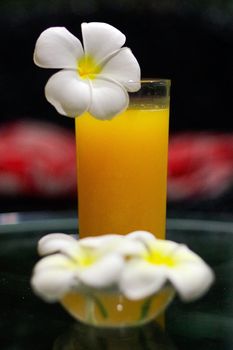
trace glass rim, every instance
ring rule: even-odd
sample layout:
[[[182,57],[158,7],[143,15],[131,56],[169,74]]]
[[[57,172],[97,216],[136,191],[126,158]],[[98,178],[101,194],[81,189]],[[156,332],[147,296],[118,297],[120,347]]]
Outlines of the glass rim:
[[[170,94],[171,80],[167,79],[153,78],[143,78],[137,83],[136,81],[132,81],[127,84],[127,87],[129,92],[130,102],[130,106],[142,105],[147,107],[153,108],[157,106],[163,107],[168,106],[170,99]]]
[[[125,83],[130,84],[160,84],[169,85],[167,86],[171,85],[171,79],[163,78],[141,78],[141,79],[137,81],[138,80],[129,80]]]
[[[170,83],[171,81],[170,79],[164,78],[141,78],[140,82],[143,83],[157,83],[161,82]]]

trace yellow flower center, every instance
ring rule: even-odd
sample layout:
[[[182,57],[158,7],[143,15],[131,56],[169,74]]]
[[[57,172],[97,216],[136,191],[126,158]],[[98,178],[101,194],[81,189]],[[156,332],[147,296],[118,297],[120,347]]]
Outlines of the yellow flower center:
[[[87,249],[83,249],[79,251],[75,258],[75,261],[72,262],[73,268],[80,267],[85,269],[85,268],[90,266],[96,263],[101,257],[100,255],[96,254],[91,250]]]
[[[83,267],[87,267],[91,265],[96,262],[96,258],[95,258],[91,255],[87,255],[83,256],[80,260],[80,265]]]
[[[77,69],[80,76],[84,79],[95,79],[96,75],[100,73],[102,68],[101,66],[97,64],[93,58],[93,57],[86,55],[84,55],[77,63]]]
[[[151,264],[156,265],[164,265],[169,267],[173,267],[177,264],[175,260],[172,256],[164,254],[163,252],[156,250],[152,250],[154,251],[150,251],[150,253],[146,256],[145,260]]]

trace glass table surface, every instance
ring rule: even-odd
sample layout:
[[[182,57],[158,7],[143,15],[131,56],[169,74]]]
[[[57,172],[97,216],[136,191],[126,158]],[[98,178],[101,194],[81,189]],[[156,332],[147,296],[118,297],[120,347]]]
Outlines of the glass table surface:
[[[166,313],[165,327],[161,328],[154,321],[142,327],[123,329],[100,329],[83,325],[71,318],[62,308],[59,304],[46,304],[34,295],[30,287],[30,278],[32,269],[38,258],[36,247],[38,239],[47,233],[56,232],[75,233],[78,224],[74,214],[32,216],[14,213],[0,216],[0,340],[1,350],[39,349],[43,350],[52,349],[60,350],[109,349],[179,350],[233,350],[233,222],[224,220],[216,220],[171,218],[167,220],[167,238],[186,244],[208,262],[215,271],[216,281],[210,291],[199,300],[188,304],[181,303],[178,297],[174,300]]]

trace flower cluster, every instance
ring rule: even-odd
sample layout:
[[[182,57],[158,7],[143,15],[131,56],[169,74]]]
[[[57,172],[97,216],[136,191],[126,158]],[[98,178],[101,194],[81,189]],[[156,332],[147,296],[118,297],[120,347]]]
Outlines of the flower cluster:
[[[168,283],[172,285],[183,301],[191,301],[201,296],[208,290],[214,279],[213,272],[203,260],[186,246],[172,241],[156,239],[151,233],[144,231],[136,231],[124,236],[112,234],[95,237],[89,237],[78,240],[66,234],[56,233],[44,236],[38,243],[38,250],[40,255],[45,256],[35,266],[31,282],[34,292],[49,302],[60,300],[71,291],[76,291],[82,293],[99,290],[115,292],[120,293],[130,300],[138,300],[155,294]]]
[[[83,40],[83,47],[80,40],[63,27],[51,27],[42,32],[36,43],[34,54],[34,63],[41,67],[46,68],[62,69],[50,78],[45,87],[45,95],[47,99],[56,109],[60,114],[72,117],[78,116],[87,111],[95,117],[101,119],[110,119],[127,108],[129,101],[128,92],[134,92],[140,89],[140,68],[136,59],[129,48],[123,46],[126,39],[124,34],[114,27],[106,23],[93,22],[89,23],[82,23],[81,27]]]

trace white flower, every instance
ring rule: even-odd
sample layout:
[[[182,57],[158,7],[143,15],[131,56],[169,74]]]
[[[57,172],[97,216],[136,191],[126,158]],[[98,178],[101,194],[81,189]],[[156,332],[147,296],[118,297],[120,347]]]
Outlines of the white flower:
[[[39,241],[38,248],[40,255],[45,256],[35,266],[31,282],[34,291],[45,300],[50,301],[61,300],[64,295],[71,291],[92,294],[99,290],[110,291],[122,294],[131,300],[136,300],[146,298],[155,294],[168,283],[173,286],[183,300],[188,301],[193,300],[201,296],[207,291],[214,279],[213,272],[202,259],[183,245],[170,241],[156,239],[151,233],[143,231],[136,231],[127,235],[120,235],[112,234],[94,237],[89,237],[77,240],[67,235],[59,233],[46,235]]]
[[[124,236],[116,235],[110,235],[85,238],[78,241],[67,235],[59,233],[44,236],[38,243],[38,250],[40,255],[44,255],[53,254],[43,258],[35,266],[31,282],[34,291],[40,296],[47,301],[54,301],[59,300],[68,292],[73,290],[77,291],[81,291],[89,289],[101,289],[112,288],[118,282],[120,274],[124,265],[124,259],[123,254],[127,249],[127,254],[136,255],[141,249],[141,245],[136,242],[135,243],[123,241]]]
[[[124,295],[130,299],[141,299],[156,293],[168,282],[175,288],[183,301],[189,301],[194,300],[203,295],[208,290],[214,279],[213,272],[203,260],[184,245],[166,240],[158,240],[150,233],[142,231],[137,231],[128,235],[129,240],[141,242],[144,246],[145,250],[129,261],[121,276],[120,287]]]
[[[133,92],[140,89],[140,68],[136,59],[129,48],[123,47],[126,39],[124,35],[118,30],[112,26],[104,23],[93,22],[91,23],[82,23],[81,27],[83,40],[83,48],[80,41],[64,27],[53,27],[46,30],[40,35],[36,43],[34,55],[34,62],[39,66],[45,68],[56,68],[62,70],[52,76],[47,83],[45,90],[45,94],[47,99],[56,109],[60,114],[72,117],[78,116],[87,111],[97,118],[102,119],[109,119],[118,114],[127,108],[129,100],[127,91]]]

